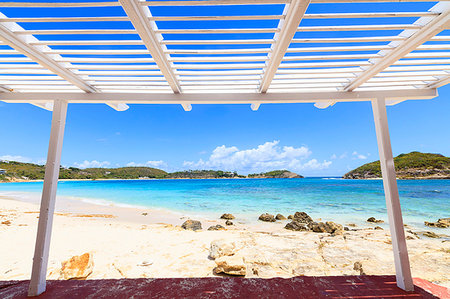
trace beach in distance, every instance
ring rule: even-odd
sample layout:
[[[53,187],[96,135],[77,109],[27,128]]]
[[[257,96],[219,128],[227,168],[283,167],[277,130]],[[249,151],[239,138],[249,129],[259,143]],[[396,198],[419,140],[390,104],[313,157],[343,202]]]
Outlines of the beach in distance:
[[[306,275],[395,274],[382,180],[347,180],[332,178],[292,179],[126,180],[65,181],[59,182],[48,272],[48,279],[69,279],[62,262],[87,254],[91,263],[85,274],[87,279],[134,277],[206,277],[220,275],[239,275],[247,277],[287,277]],[[432,226],[437,220],[450,217],[450,180],[398,181],[413,276],[450,287],[450,228]],[[0,256],[0,280],[29,279],[35,241],[42,182],[0,184]],[[308,218],[314,223],[323,223],[323,227],[303,224],[286,229],[287,224]],[[234,270],[227,269],[230,263],[234,263]],[[425,221],[433,223],[425,226]]]

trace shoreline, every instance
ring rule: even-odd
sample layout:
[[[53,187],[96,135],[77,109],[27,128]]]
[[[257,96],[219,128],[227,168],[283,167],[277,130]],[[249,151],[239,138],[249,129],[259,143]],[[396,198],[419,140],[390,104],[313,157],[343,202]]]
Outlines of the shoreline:
[[[242,229],[254,231],[272,231],[283,228],[291,220],[278,220],[272,223],[258,220],[259,215],[268,212],[262,208],[259,213],[238,213],[229,209],[224,209],[220,211],[197,211],[179,210],[162,207],[148,207],[135,204],[121,203],[106,199],[81,197],[62,195],[58,195],[56,201],[55,212],[63,213],[94,214],[111,214],[117,216],[118,221],[122,221],[136,223],[152,224],[163,223],[171,225],[181,225],[185,220],[189,219],[198,220],[207,225],[204,229],[210,226],[219,224],[225,226],[225,220],[219,218],[224,213],[230,213],[236,216],[233,227],[226,227],[230,229]],[[313,217],[313,220],[318,222],[332,221],[343,225],[352,227],[354,224],[361,229],[370,229],[376,226],[380,226],[385,230],[390,230],[387,221],[379,223],[371,223],[366,221],[372,214],[367,213],[366,217],[362,219],[358,219],[352,215],[344,214],[337,214],[333,216],[320,216]],[[25,191],[5,191],[0,193],[0,200],[4,199],[26,203],[30,203],[36,206],[39,211],[41,196],[41,192]],[[412,223],[404,220],[406,229],[412,229],[418,231],[431,231],[435,233],[446,234],[450,241],[450,228],[440,228],[425,226],[423,221],[433,222],[445,216],[434,219],[421,219]],[[292,215],[297,211],[292,211]],[[383,218],[388,218],[386,214]],[[289,214],[284,215],[286,218]]]

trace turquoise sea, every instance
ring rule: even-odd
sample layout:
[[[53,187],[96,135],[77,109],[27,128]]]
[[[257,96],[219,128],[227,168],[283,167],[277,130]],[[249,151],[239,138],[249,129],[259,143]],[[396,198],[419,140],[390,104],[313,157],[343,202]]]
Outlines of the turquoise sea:
[[[216,218],[226,212],[235,214],[241,222],[252,222],[263,212],[289,214],[298,211],[305,211],[313,217],[345,223],[351,222],[362,223],[371,216],[387,221],[385,199],[381,180],[346,180],[334,178],[306,178],[304,179],[218,179],[196,180],[122,180],[100,181],[61,181],[58,186],[58,196],[70,196],[102,204],[133,205],[142,207],[167,209],[193,216],[201,216],[209,218]],[[423,221],[435,221],[439,218],[450,217],[450,180],[399,180],[398,184],[405,223],[417,227],[424,227]],[[0,195],[12,194],[16,192],[39,193],[42,189],[42,182],[29,182],[25,183],[0,183]]]

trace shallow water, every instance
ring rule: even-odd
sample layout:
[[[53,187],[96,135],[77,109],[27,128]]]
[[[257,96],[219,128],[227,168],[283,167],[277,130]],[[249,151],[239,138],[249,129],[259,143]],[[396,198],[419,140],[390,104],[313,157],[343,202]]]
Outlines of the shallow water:
[[[362,223],[371,216],[387,221],[385,199],[381,180],[351,180],[319,178],[306,178],[304,179],[219,179],[197,180],[123,180],[101,181],[61,181],[58,186],[58,195],[74,197],[100,204],[132,205],[173,210],[193,216],[197,215],[209,218],[216,218],[222,213],[227,212],[235,214],[243,222],[253,222],[262,212],[289,214],[299,211],[305,211],[313,217],[345,223]],[[424,227],[423,221],[435,221],[439,218],[450,217],[450,180],[399,180],[398,184],[405,223],[417,227]],[[6,194],[14,192],[42,192],[42,182],[29,182],[25,183],[0,183],[0,194]]]

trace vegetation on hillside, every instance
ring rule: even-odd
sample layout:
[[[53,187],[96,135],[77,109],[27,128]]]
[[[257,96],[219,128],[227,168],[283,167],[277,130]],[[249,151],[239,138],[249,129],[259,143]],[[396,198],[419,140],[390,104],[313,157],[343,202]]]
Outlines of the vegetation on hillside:
[[[397,177],[402,178],[450,178],[450,158],[439,154],[423,153],[415,151],[407,154],[401,154],[393,159],[394,161]],[[381,173],[380,160],[365,164],[351,171],[344,175],[344,178],[350,179],[371,178],[381,178]]]
[[[167,178],[179,178],[190,179],[211,178],[237,178],[246,177],[241,175],[240,175],[235,172],[219,171],[221,170],[215,171],[217,170],[190,170],[186,171],[181,171],[167,174]]]
[[[173,179],[202,179],[225,178],[243,178],[247,177],[236,172],[223,171],[219,170],[195,170],[181,171],[170,173],[159,169],[147,167],[131,167],[109,168],[90,168],[82,169],[74,167],[61,167],[59,178],[64,179],[134,179],[151,178],[160,179],[164,178]],[[11,161],[0,161],[0,181],[13,181],[36,180],[43,180],[45,175],[45,166],[36,164]],[[281,178],[302,177],[287,170],[276,170],[259,174],[252,174],[248,176],[250,178]]]
[[[62,179],[128,179],[151,178],[163,178],[167,176],[167,172],[159,169],[147,167],[132,167],[110,168],[91,168],[81,169],[73,167],[65,168],[61,167],[59,178]],[[8,181],[23,180],[40,180],[44,179],[45,171],[45,167],[41,165],[11,161],[0,161],[0,169],[3,169],[7,172],[4,174],[0,174],[0,180]]]
[[[295,173],[291,172],[287,170],[273,170],[275,171],[271,171],[262,173],[249,174],[248,177],[251,178],[301,178],[303,177]]]

